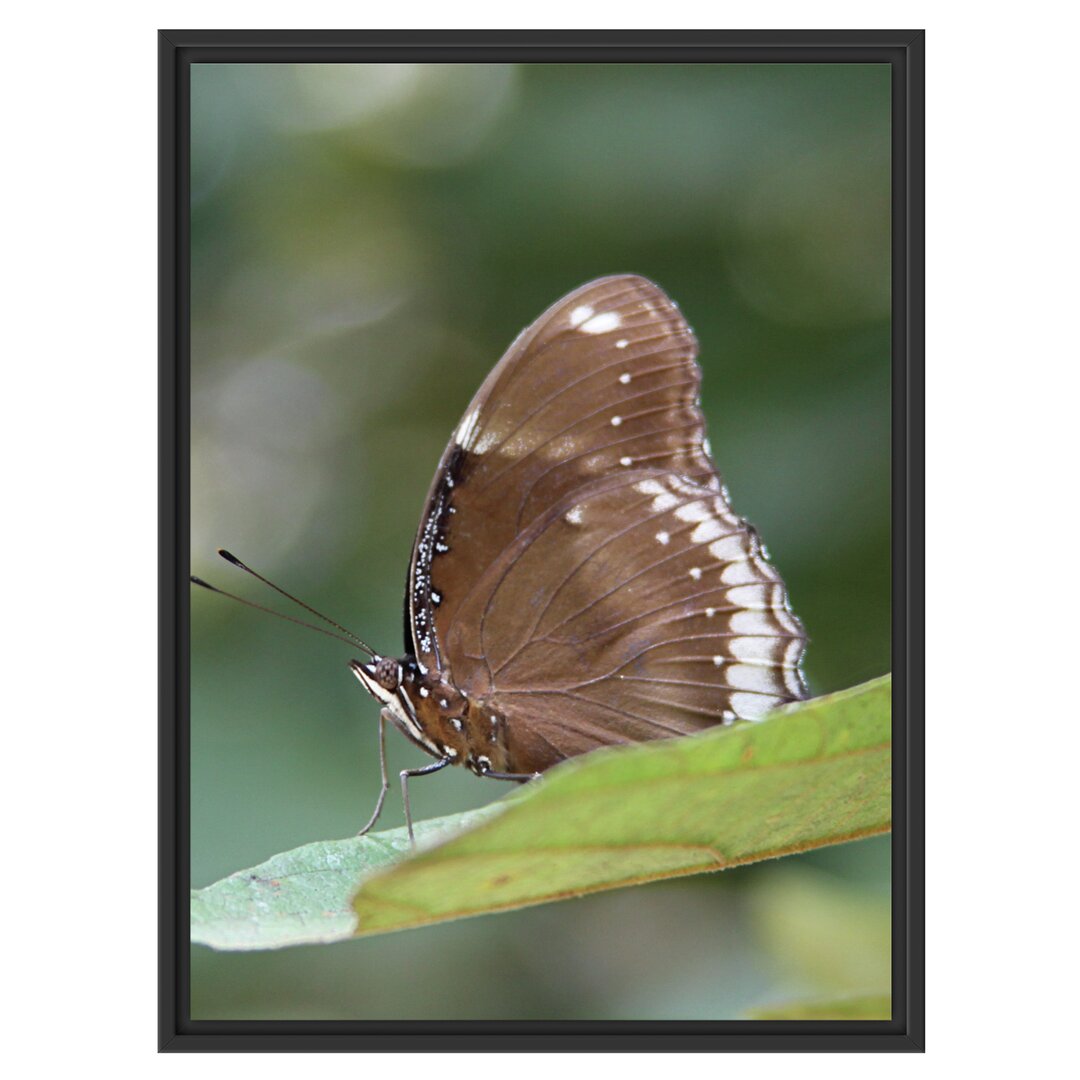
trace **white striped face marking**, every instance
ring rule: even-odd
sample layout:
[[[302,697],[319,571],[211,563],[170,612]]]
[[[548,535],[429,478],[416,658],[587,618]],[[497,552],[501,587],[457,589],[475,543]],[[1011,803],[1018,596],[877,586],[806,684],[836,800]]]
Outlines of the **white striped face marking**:
[[[368,692],[381,703],[396,725],[421,745],[435,753],[437,749],[416,721],[415,714],[403,687],[395,691],[388,691],[362,669],[352,668],[354,674]]]

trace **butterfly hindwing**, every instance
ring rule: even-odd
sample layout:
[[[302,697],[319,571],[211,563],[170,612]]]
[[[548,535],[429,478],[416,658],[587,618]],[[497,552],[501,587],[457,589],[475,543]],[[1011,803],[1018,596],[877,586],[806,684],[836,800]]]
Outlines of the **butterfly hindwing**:
[[[464,664],[468,689],[490,700],[507,716],[511,732],[528,730],[570,756],[585,738],[597,745],[690,733],[720,723],[760,717],[773,706],[805,696],[798,665],[805,645],[801,626],[788,609],[783,582],[766,559],[753,529],[731,512],[723,496],[672,473],[651,472],[590,484],[530,529],[490,567],[446,633],[446,654],[455,671]]]

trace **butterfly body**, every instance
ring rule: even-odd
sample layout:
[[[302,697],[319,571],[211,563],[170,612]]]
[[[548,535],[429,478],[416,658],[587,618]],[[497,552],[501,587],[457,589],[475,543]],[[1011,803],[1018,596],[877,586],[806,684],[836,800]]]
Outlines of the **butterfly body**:
[[[524,778],[595,747],[683,735],[740,719],[758,719],[774,706],[806,696],[800,668],[806,637],[755,530],[735,513],[708,452],[700,408],[696,339],[673,303],[646,279],[627,275],[596,280],[564,297],[519,336],[479,389],[439,463],[417,531],[405,593],[405,657],[352,663],[354,674],[384,706],[383,715],[440,763],[464,765],[479,775]]]
[[[480,698],[473,698],[455,686],[445,673],[422,670],[413,657],[407,656],[398,660],[383,657],[373,663],[354,660],[350,667],[368,691],[384,705],[384,715],[409,739],[434,757],[465,766],[478,775],[517,773],[528,775],[541,770],[534,768],[515,768],[507,742],[507,727],[504,719],[494,706]]]

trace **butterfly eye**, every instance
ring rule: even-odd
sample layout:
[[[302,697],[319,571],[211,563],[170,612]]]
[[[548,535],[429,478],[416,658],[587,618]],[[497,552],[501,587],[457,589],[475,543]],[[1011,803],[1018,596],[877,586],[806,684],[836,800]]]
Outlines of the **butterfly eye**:
[[[381,687],[389,691],[395,691],[401,683],[401,666],[397,661],[390,658],[384,657],[375,665],[375,678]]]

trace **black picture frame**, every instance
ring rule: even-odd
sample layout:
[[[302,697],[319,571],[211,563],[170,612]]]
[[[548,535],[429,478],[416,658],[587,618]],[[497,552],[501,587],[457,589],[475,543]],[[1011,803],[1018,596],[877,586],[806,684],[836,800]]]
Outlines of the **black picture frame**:
[[[160,631],[159,724],[159,1048],[174,1051],[921,1051],[924,1047],[924,197],[924,33],[918,30],[742,31],[222,31],[164,30],[159,32]],[[892,69],[893,173],[893,775],[893,1020],[887,1021],[444,1022],[440,1021],[192,1021],[188,1014],[190,984],[188,928],[189,696],[189,329],[188,157],[190,64],[215,62],[477,61],[888,63]]]

